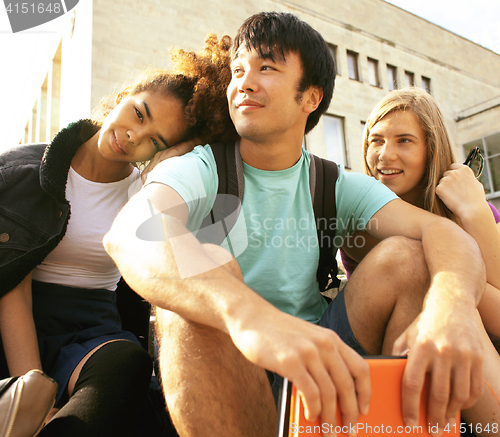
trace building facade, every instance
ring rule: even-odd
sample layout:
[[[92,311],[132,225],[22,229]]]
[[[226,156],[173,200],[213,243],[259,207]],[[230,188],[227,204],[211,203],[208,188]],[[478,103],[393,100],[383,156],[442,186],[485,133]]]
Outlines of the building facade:
[[[500,55],[388,3],[382,0],[294,0],[255,0],[247,2],[235,2],[227,0],[144,0],[138,3],[127,0],[80,0],[78,6],[61,19],[61,25],[52,42],[43,48],[46,52],[45,63],[32,69],[34,88],[31,99],[26,102],[26,117],[17,128],[22,142],[48,141],[59,128],[76,119],[89,116],[102,97],[109,94],[139,70],[151,65],[164,67],[169,65],[168,49],[177,46],[191,50],[200,48],[207,33],[234,35],[245,18],[257,12],[276,10],[294,13],[318,30],[329,44],[336,62],[338,72],[333,100],[327,113],[306,138],[306,147],[312,152],[342,164],[354,171],[362,171],[361,141],[365,121],[373,105],[390,90],[411,85],[424,88],[437,98],[456,147],[457,157],[462,160],[472,146],[479,145],[486,159],[482,180],[489,200],[500,208]]]

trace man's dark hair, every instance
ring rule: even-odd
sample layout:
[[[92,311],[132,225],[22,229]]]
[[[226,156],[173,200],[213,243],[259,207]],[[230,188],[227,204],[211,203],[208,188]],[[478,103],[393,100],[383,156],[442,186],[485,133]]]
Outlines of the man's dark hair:
[[[323,91],[323,98],[317,109],[309,115],[305,130],[306,134],[318,123],[319,119],[329,107],[333,93],[335,77],[335,67],[332,55],[327,44],[321,35],[307,23],[299,19],[293,14],[282,12],[262,12],[249,17],[240,27],[233,43],[232,52],[232,59],[236,58],[238,49],[242,47],[249,51],[254,50],[258,52],[260,56],[268,56],[285,61],[287,53],[293,52],[299,55],[302,63],[303,75],[299,85],[299,92],[303,92],[311,86],[320,87]]]

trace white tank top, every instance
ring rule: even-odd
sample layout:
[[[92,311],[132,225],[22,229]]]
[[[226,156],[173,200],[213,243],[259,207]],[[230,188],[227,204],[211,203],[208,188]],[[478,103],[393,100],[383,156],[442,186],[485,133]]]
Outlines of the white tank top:
[[[66,234],[58,245],[33,272],[33,279],[38,281],[68,286],[93,289],[102,288],[112,291],[116,289],[117,283],[121,276],[113,261],[105,251],[102,242],[104,236],[109,230],[117,214],[129,199],[128,192],[130,185],[139,178],[140,172],[135,168],[131,175],[120,181],[109,183],[99,183],[87,180],[77,173],[74,169],[70,168],[67,181],[66,196],[70,203],[71,213],[67,228]]]

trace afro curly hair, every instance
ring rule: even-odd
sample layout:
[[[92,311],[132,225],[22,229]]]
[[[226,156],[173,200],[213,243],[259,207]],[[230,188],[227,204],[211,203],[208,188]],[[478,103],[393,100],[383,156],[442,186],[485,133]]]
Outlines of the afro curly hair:
[[[149,69],[141,72],[133,83],[124,88],[121,92],[113,94],[102,99],[100,106],[93,117],[96,121],[102,123],[104,119],[114,107],[127,95],[134,95],[146,91],[159,93],[167,97],[175,97],[182,103],[188,127],[184,140],[197,138],[204,143],[225,142],[236,141],[239,137],[230,118],[226,94],[226,90],[231,78],[230,61],[230,52],[232,41],[230,37],[226,35],[219,40],[216,35],[211,33],[206,37],[203,50],[197,51],[188,51],[178,48],[171,49],[170,54],[173,64],[172,69]]]

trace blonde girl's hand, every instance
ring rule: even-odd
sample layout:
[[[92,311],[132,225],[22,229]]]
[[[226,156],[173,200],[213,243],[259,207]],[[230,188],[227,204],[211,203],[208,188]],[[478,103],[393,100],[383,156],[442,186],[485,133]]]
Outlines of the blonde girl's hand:
[[[193,139],[179,143],[167,149],[157,152],[148,164],[141,174],[141,181],[143,185],[146,182],[147,176],[153,169],[159,163],[168,158],[175,156],[181,156],[193,150],[195,146],[202,144],[202,141],[198,138]]]
[[[453,163],[449,170],[444,173],[436,188],[436,193],[449,209],[459,218],[463,221],[469,213],[475,212],[477,208],[487,207],[485,196],[484,187],[476,178],[473,172],[468,166],[456,163]]]

